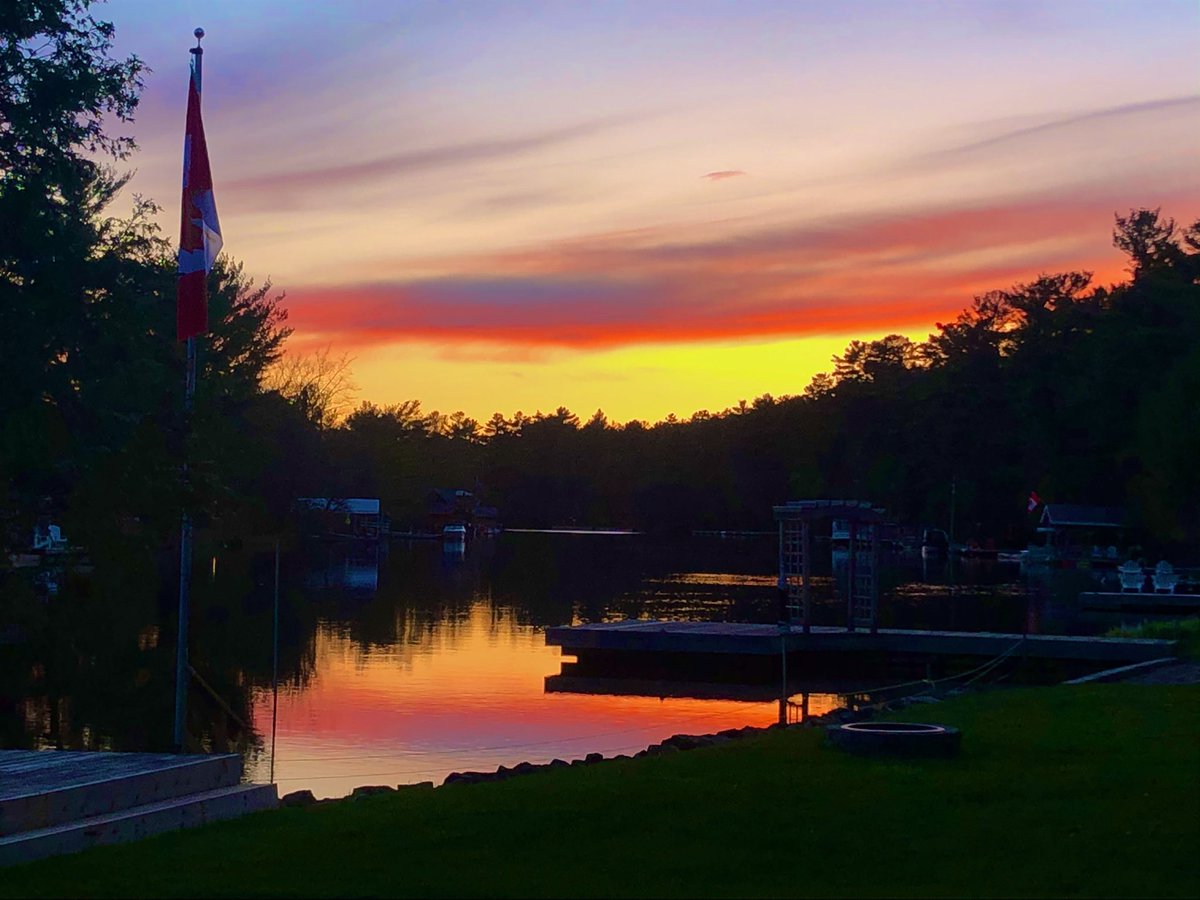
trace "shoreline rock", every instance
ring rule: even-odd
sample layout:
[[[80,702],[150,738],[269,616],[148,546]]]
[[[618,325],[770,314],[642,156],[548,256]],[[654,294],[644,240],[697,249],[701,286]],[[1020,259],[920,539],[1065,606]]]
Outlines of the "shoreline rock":
[[[912,705],[942,702],[939,696],[924,694],[911,697],[904,697],[855,709],[842,707],[792,723],[775,722],[765,726],[744,726],[707,734],[675,734],[658,743],[652,744],[632,755],[623,754],[607,757],[597,752],[588,753],[583,758],[570,761],[556,758],[547,763],[539,764],[524,761],[512,766],[501,765],[493,772],[466,771],[449,773],[437,788],[459,783],[467,785],[502,781],[537,772],[655,756],[669,755],[705,747],[719,746],[782,729],[816,728],[867,720],[880,713],[898,710]],[[352,800],[372,795],[418,789],[435,789],[435,783],[427,781],[413,784],[401,784],[394,788],[384,785],[366,785],[354,788],[349,796],[341,799]],[[339,800],[316,800],[311,791],[303,790],[286,795],[280,802],[280,806],[311,806]]]

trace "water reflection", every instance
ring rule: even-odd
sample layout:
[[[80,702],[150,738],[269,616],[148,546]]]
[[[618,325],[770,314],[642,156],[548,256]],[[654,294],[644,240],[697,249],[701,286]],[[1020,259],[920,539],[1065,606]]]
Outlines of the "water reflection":
[[[454,770],[485,770],[526,760],[532,762],[581,758],[588,753],[631,753],[678,731],[710,731],[775,721],[776,711],[770,696],[752,701],[549,693],[544,690],[545,677],[560,666],[559,650],[545,646],[543,630],[521,622],[510,612],[479,600],[453,617],[434,622],[422,639],[364,646],[334,622],[320,623],[315,638],[315,674],[304,687],[284,689],[279,702],[276,775],[283,791],[309,787],[319,796],[337,796],[365,782],[399,783],[440,779]],[[254,703],[256,722],[270,729],[271,692],[259,690]],[[266,759],[261,759],[255,774],[265,773]]]
[[[715,684],[709,678],[620,680],[575,670],[543,641],[547,626],[625,618],[774,622],[775,541],[653,540],[644,535],[504,534],[447,552],[442,541],[398,543],[386,554],[379,547],[311,546],[285,548],[282,569],[276,775],[284,791],[308,787],[321,797],[342,795],[358,784],[436,780],[453,771],[635,751],[677,732],[705,732],[778,721],[781,690],[774,684]],[[64,573],[60,593],[49,599],[18,572],[0,578],[0,746],[166,751],[171,739],[176,591],[175,556],[168,548],[101,560],[86,578]],[[189,749],[241,751],[254,777],[266,778],[270,761],[274,541],[258,545],[203,547],[193,585],[192,662],[200,676],[189,691]],[[1116,623],[1120,615],[1081,612],[1073,599],[1084,584],[1076,574],[1057,585],[1022,583],[1014,566],[916,561],[886,570],[881,626],[1095,632]],[[844,685],[788,684],[783,717],[818,713],[838,703]],[[814,578],[817,623],[834,623],[842,612],[834,568],[827,563]]]

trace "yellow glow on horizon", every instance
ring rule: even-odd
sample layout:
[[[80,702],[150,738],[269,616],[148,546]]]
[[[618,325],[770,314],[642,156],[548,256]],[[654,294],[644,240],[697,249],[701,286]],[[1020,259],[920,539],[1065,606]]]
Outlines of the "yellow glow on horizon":
[[[814,374],[832,369],[831,356],[842,353],[851,340],[873,340],[896,331],[923,341],[932,329],[925,325],[866,334],[817,336],[776,340],[647,345],[592,351],[481,347],[471,351],[423,342],[400,343],[363,349],[354,356],[353,377],[359,388],[356,399],[384,405],[411,399],[421,400],[423,411],[462,412],[483,422],[499,411],[507,417],[519,410],[528,415],[565,406],[585,421],[599,408],[615,423],[638,419],[654,423],[673,413],[682,420],[699,410],[718,412],[767,393],[777,396],[801,394]]]

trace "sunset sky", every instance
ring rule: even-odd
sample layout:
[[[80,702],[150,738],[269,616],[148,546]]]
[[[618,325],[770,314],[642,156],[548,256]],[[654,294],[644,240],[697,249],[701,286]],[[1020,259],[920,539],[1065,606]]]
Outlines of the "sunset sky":
[[[1127,2],[709,2],[702,0],[455,2],[224,0],[115,0],[94,10],[117,26],[117,52],[139,54],[152,69],[132,133],[140,145],[131,189],[162,202],[168,230],[177,222],[188,49],[194,26],[205,27],[204,117],[226,252],[286,293],[296,352],[322,347],[351,354],[359,398],[383,404],[418,398],[426,408],[478,417],[568,407],[585,418],[600,407],[617,422],[719,410],[762,394],[796,394],[850,341],[900,331],[920,340],[968,304],[973,294],[1069,268],[1091,269],[1102,283],[1122,278],[1123,260],[1109,243],[1114,211],[1152,205],[1185,222],[1200,218],[1200,7],[1192,0]]]

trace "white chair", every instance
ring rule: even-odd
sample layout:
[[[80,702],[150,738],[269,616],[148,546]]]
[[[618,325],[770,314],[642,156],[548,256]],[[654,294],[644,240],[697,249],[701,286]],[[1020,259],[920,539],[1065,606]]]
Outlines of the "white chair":
[[[1179,576],[1175,573],[1171,564],[1164,560],[1157,564],[1153,573],[1153,582],[1155,592],[1167,593],[1173,593],[1179,581]]]
[[[1122,592],[1141,592],[1145,582],[1145,576],[1141,566],[1133,560],[1128,560],[1117,569]]]
[[[35,527],[32,544],[35,551],[52,552],[61,552],[66,550],[68,545],[66,539],[62,536],[60,526],[51,524],[44,527],[40,526]]]

